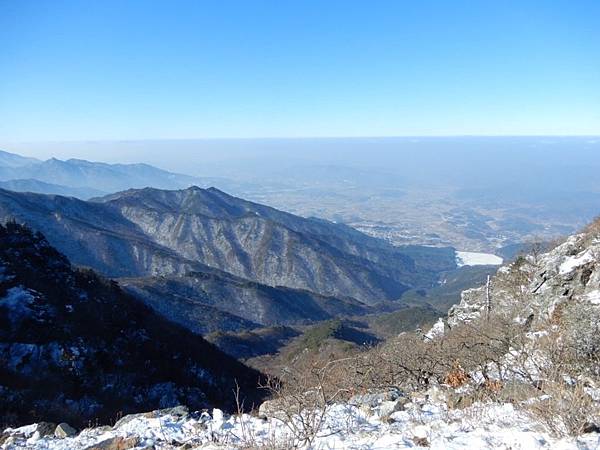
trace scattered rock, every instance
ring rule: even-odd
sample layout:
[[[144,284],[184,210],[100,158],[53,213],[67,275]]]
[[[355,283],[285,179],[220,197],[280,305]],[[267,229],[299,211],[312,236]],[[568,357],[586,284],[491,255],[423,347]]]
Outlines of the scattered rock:
[[[415,444],[420,447],[429,447],[430,445],[428,438],[429,428],[420,424],[419,426],[414,427],[412,431],[413,435],[412,439]]]
[[[437,386],[434,385],[428,389],[425,393],[426,400],[433,403],[445,403],[447,400],[447,393],[445,389],[441,389]]]
[[[55,429],[54,434],[57,438],[64,438],[73,436],[77,434],[77,431],[72,427],[66,423],[63,422],[58,425]]]
[[[395,401],[399,399],[405,395],[399,390],[397,389],[391,389],[384,392],[371,393],[356,395],[351,398],[348,403],[357,407],[364,406],[368,406],[374,408],[384,402],[388,402]]]
[[[429,447],[430,445],[428,439],[423,437],[414,437],[413,440],[414,444],[420,447]]]
[[[186,417],[189,415],[189,410],[186,406],[180,405],[175,407],[164,409],[159,410],[156,412],[160,415],[166,415],[166,414],[181,418]]]
[[[9,448],[15,443],[15,437],[13,436],[8,436],[4,441],[2,444],[4,448],[8,449]]]
[[[396,412],[404,410],[405,405],[409,402],[409,398],[403,397],[399,399],[394,401],[383,401],[378,408],[380,417],[385,418]]]
[[[39,432],[41,437],[49,436],[50,435],[54,435],[57,426],[55,423],[47,422],[39,422],[36,427],[36,431]]]
[[[110,438],[85,448],[85,450],[126,450],[134,448],[138,445],[139,439],[134,436],[125,438],[121,436],[115,436],[117,437]]]
[[[132,421],[133,420],[144,417],[147,418],[151,418],[155,417],[154,411],[149,413],[141,413],[125,415],[118,420],[113,427],[115,430]]]
[[[263,419],[276,418],[276,419],[285,420],[287,417],[284,411],[284,408],[282,402],[275,400],[267,400],[260,405],[258,412],[258,417]]]
[[[594,423],[590,422],[587,423],[583,425],[582,432],[583,434],[592,433],[600,433],[600,426]]]
[[[449,409],[463,409],[472,406],[475,401],[472,395],[464,395],[458,394],[452,393],[454,394],[449,395],[446,401],[447,405]]]
[[[2,432],[0,435],[0,445],[4,444],[11,436],[10,434],[6,432]]]
[[[215,408],[214,410],[213,408],[212,416],[213,422],[220,423],[222,423],[225,419],[225,417],[223,411],[217,408]]]
[[[26,442],[28,445],[32,445],[34,444],[41,439],[41,436],[39,431],[35,431],[32,435],[32,436],[28,438]]]

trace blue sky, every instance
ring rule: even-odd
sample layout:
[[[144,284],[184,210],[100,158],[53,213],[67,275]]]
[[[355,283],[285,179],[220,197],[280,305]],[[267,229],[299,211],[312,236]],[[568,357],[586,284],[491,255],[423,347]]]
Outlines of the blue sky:
[[[600,134],[600,1],[540,1],[333,1],[254,1],[0,0],[0,142],[36,141],[238,137],[377,136],[434,135]]]

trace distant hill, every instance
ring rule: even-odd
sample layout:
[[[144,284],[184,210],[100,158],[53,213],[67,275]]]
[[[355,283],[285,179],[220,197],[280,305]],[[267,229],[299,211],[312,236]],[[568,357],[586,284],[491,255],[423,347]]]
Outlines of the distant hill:
[[[3,189],[19,192],[27,192],[49,194],[53,194],[65,196],[70,196],[84,199],[104,195],[105,192],[90,188],[82,187],[71,187],[49,183],[48,183],[34,179],[13,179],[6,181],[0,181],[0,188]]]
[[[37,159],[33,158],[25,157],[15,154],[3,151],[0,150],[0,167],[16,168],[41,163],[41,161]]]
[[[203,180],[189,176],[170,172],[145,164],[110,164],[77,159],[61,160],[54,158],[43,161],[6,152],[0,151],[0,177],[1,187],[17,191],[21,191],[74,196],[85,199],[131,188],[154,187],[168,189],[184,188],[196,184],[205,184]]]

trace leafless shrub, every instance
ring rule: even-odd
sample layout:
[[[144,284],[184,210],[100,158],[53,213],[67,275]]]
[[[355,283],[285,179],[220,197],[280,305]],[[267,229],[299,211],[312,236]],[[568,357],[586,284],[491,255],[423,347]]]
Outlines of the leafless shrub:
[[[600,394],[600,325],[598,321],[598,308],[587,303],[573,301],[562,305],[560,313],[551,318],[547,334],[532,342],[530,347],[545,356],[544,363],[536,367],[539,392],[538,399],[527,404],[529,409],[555,433],[559,435],[580,435],[587,427],[600,425],[600,405],[594,395]]]
[[[239,435],[235,434],[233,435],[236,439],[236,447],[245,450],[286,450],[294,448],[294,443],[289,436],[277,434],[275,429],[270,430],[267,434],[259,437],[256,434],[251,422],[256,419],[247,413],[240,395],[240,389],[236,381],[236,386],[234,393],[237,411],[235,415],[236,420],[239,424]]]
[[[347,368],[356,367],[355,363],[356,359],[352,357],[328,362],[324,365],[306,364],[289,369],[279,378],[270,378],[261,387],[268,390],[272,399],[273,416],[281,420],[288,431],[288,448],[311,446],[318,437],[322,437],[329,407],[333,404],[347,398],[353,393],[352,382],[353,376],[347,377]],[[334,433],[342,430],[330,430],[326,433]]]
[[[584,228],[583,233],[590,237],[591,239],[600,237],[600,216],[594,219],[591,223]]]
[[[395,388],[407,391],[421,390],[433,384],[445,384],[455,388],[468,382],[470,371],[478,370],[482,372],[484,379],[490,378],[488,372],[492,371],[502,379],[506,374],[504,358],[511,349],[521,348],[525,345],[523,336],[524,326],[507,317],[495,314],[488,319],[478,319],[449,331],[442,337],[425,341],[420,333],[405,333],[351,360],[351,365],[346,365],[343,376],[348,382],[348,391],[360,392],[375,389],[384,389]]]
[[[600,376],[600,331],[599,308],[588,303],[580,302],[571,302],[565,306],[562,316],[560,327],[562,338],[559,342],[562,346],[563,351],[566,355],[561,355],[564,364],[565,356],[571,371],[576,371],[578,375],[596,377]]]
[[[562,379],[545,380],[543,391],[545,395],[532,403],[528,404],[528,408],[549,427],[551,431],[558,435],[571,435],[576,436],[582,434],[586,428],[598,420],[598,409],[592,398],[588,393],[582,383],[578,382],[571,384]]]

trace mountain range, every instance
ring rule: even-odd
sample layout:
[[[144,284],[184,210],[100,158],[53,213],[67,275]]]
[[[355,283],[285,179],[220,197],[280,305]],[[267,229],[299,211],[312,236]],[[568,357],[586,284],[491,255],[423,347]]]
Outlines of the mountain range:
[[[245,326],[285,324],[326,319],[341,314],[359,314],[372,307],[399,299],[406,290],[434,286],[442,272],[456,268],[454,249],[412,246],[395,247],[381,240],[367,236],[347,226],[312,218],[303,218],[231,196],[213,188],[191,188],[172,191],[149,188],[125,191],[89,201],[67,197],[0,190],[0,221],[15,220],[43,233],[51,243],[77,265],[93,268],[105,276],[123,279],[122,284],[154,307],[193,330],[204,332]]]

